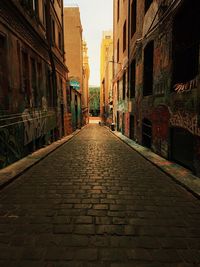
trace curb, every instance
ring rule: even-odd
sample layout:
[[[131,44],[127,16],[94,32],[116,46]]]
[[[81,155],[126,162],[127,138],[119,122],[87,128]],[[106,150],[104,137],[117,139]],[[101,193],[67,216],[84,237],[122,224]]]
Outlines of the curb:
[[[196,198],[200,199],[200,178],[196,176],[189,170],[181,166],[176,163],[169,161],[166,159],[156,154],[149,149],[142,146],[138,144],[134,141],[128,138],[121,133],[116,131],[111,131],[107,126],[103,126],[113,134],[113,135],[131,148],[139,154],[144,158],[150,162],[159,169],[166,174],[174,181],[188,191],[193,194]]]
[[[0,170],[0,190],[4,188],[32,167],[34,166],[53,152],[69,141],[75,136],[81,132],[87,125],[85,125],[79,130],[74,131],[73,133],[67,136],[66,136],[59,140],[54,142],[51,144],[45,147],[38,150],[14,163]]]

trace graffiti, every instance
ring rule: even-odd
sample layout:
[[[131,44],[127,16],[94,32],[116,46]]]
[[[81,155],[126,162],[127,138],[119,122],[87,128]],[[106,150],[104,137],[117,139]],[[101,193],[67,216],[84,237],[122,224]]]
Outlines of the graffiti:
[[[24,145],[26,145],[35,139],[36,139],[42,136],[46,133],[47,117],[46,113],[44,113],[41,111],[36,111],[32,113],[30,113],[28,109],[25,109],[23,113],[22,112],[22,117],[24,125]]]
[[[117,109],[122,112],[127,112],[128,110],[128,104],[127,100],[126,102],[123,100],[119,100],[117,104]]]
[[[183,83],[178,83],[174,85],[174,89],[177,93],[181,94],[180,93],[188,92],[197,87],[198,82],[198,78],[196,76],[196,78],[187,82]]]
[[[19,160],[22,156],[22,147],[19,140],[21,140],[20,136],[21,136],[20,126],[19,125],[16,127],[4,128],[3,127],[0,131],[0,145],[1,143],[0,150],[0,168],[3,168],[17,160]]]
[[[181,112],[177,112],[170,118],[170,122],[171,126],[180,127],[186,129],[190,132],[195,135],[200,136],[200,128],[198,126],[198,118],[197,114],[192,114]]]

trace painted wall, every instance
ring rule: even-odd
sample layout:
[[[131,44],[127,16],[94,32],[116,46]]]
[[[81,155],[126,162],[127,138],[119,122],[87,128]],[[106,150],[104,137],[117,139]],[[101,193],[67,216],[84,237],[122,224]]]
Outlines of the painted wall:
[[[69,80],[71,77],[77,80],[80,84],[80,92],[82,92],[82,87],[83,79],[82,75],[83,61],[82,32],[82,28],[80,16],[80,12],[78,7],[65,7],[64,10],[64,37],[65,57],[66,63],[68,67],[69,71]]]

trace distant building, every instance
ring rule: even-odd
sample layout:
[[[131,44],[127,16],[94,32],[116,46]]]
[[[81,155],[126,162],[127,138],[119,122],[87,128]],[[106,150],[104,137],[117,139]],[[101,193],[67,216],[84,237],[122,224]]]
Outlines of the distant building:
[[[81,127],[82,122],[81,103],[81,98],[83,82],[82,67],[83,63],[82,40],[82,28],[79,9],[78,7],[64,7],[64,37],[65,57],[66,63],[68,67],[69,71],[68,80],[69,78],[69,88],[70,92],[69,93],[70,97],[71,109],[71,115],[72,127],[71,131]]]
[[[90,116],[92,116],[96,117],[100,116],[100,87],[90,87],[89,90],[89,110]]]
[[[100,62],[101,63],[100,70],[100,113],[102,120],[106,123],[111,123],[112,121],[112,107],[113,89],[112,91],[113,85],[112,81],[113,77],[113,36],[112,31],[104,31],[103,33],[101,45],[101,49]]]
[[[114,3],[114,61],[119,63],[114,65],[114,119],[117,125],[117,129],[127,136],[162,156],[178,163],[192,170],[195,174],[200,176],[200,100],[199,69],[200,65],[199,56],[199,15],[200,11],[199,4],[199,0],[180,0],[176,1],[170,0],[133,0],[129,1],[116,0]]]
[[[27,1],[23,0],[1,0],[0,7],[0,166],[1,168],[19,159],[41,147],[61,137],[66,134],[67,125],[65,124],[67,113],[66,92],[65,88],[68,70],[64,63],[63,28],[63,6],[62,1],[37,1],[31,0]]]
[[[84,40],[83,43],[83,81],[82,98],[82,107],[83,125],[89,123],[89,84],[90,70],[88,56],[87,49],[88,51],[87,44]]]
[[[74,99],[77,99],[77,109],[72,108],[72,126],[73,130],[80,127],[86,123],[88,123],[88,88],[89,70],[89,66],[87,52],[87,47],[86,42],[83,42],[82,37],[82,27],[81,23],[79,7],[64,7],[64,20],[65,28],[64,26],[65,38],[64,42],[65,46],[65,55],[66,63],[68,67],[69,71],[69,85],[71,89],[70,96],[76,95],[73,97],[71,97],[71,101],[74,101]],[[72,102],[71,105],[73,107],[75,103]]]

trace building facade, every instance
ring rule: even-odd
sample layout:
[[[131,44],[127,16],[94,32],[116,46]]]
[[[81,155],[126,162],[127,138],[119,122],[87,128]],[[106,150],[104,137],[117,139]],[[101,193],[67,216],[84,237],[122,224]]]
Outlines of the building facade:
[[[114,15],[113,20],[114,18],[113,25],[114,25],[113,32],[113,44],[114,42],[113,55],[114,56],[113,65],[114,69],[113,74],[113,97],[114,105],[113,109],[114,113],[113,117],[115,125],[119,131],[128,136],[129,134],[128,121],[129,123],[129,109],[128,105],[129,101],[128,94],[128,47],[129,49],[128,42],[128,29],[129,17],[128,13],[129,5],[128,6],[129,0],[120,1],[122,0],[117,1],[115,0],[114,3]]]
[[[0,167],[2,168],[43,146],[65,135],[66,131],[65,119],[67,115],[66,91],[65,88],[68,70],[64,63],[63,26],[63,0],[52,1],[48,0],[44,1],[28,0],[15,0],[6,1],[2,0],[0,4]]]
[[[82,107],[83,125],[89,123],[89,85],[90,69],[89,64],[88,51],[87,44],[84,40],[83,43],[83,79],[83,85],[82,96],[83,94],[82,101]]]
[[[76,97],[79,98],[78,103],[81,103],[80,111],[81,109],[80,119],[78,119],[78,124],[72,124],[73,130],[80,127],[88,122],[88,90],[89,70],[89,66],[87,52],[87,47],[86,42],[83,42],[82,35],[82,27],[81,23],[79,7],[74,6],[72,7],[64,7],[64,15],[65,37],[64,41],[65,47],[65,57],[69,71],[69,84],[71,92],[70,95],[73,95],[77,90]],[[72,117],[72,122],[77,120],[73,120],[75,118],[80,114],[73,114],[73,112],[76,112],[76,109],[72,109]],[[72,103],[71,106],[75,105],[77,103]],[[73,102],[75,98],[71,98]]]
[[[112,123],[113,111],[112,99],[113,97],[113,85],[112,81],[113,75],[113,35],[112,31],[104,31],[103,33],[101,45],[100,64],[100,114],[102,121],[108,124]]]
[[[119,60],[122,65],[122,70],[127,68],[120,59],[124,57],[123,47],[118,46],[119,32],[123,33],[121,38],[126,42],[128,61],[127,67],[128,73],[128,83],[123,81],[121,86],[117,84],[119,80],[116,71],[114,76],[115,84],[115,120],[117,124],[118,130],[122,131],[125,135],[139,143],[151,149],[158,154],[166,158],[179,163],[187,168],[191,169],[196,175],[200,176],[200,96],[199,73],[199,20],[198,15],[200,10],[198,0],[191,1],[187,0],[141,0],[120,1],[115,0],[114,5],[114,61],[118,61],[118,52],[119,54]],[[123,108],[125,108],[121,115],[120,94],[123,95],[123,88],[126,88],[125,99]],[[124,36],[124,29],[125,21],[128,21],[126,30],[127,40]],[[126,10],[128,17],[124,15],[124,10]]]

